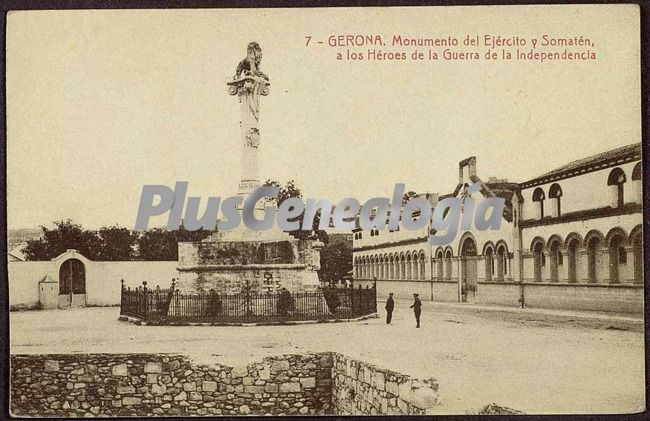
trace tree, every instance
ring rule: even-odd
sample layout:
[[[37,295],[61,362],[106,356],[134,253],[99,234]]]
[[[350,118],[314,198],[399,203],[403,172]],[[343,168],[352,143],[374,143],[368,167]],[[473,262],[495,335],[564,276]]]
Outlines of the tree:
[[[178,230],[174,231],[177,242],[197,242],[202,240],[210,236],[211,232],[207,230],[201,229],[193,231],[190,231],[184,228],[182,224]]]
[[[174,261],[178,260],[178,242],[193,242],[202,240],[210,235],[209,231],[203,230],[189,231],[182,226],[178,230],[170,231],[165,229],[157,228],[151,229],[142,233],[137,240],[138,258],[142,260],[153,261]]]
[[[94,231],[85,230],[81,225],[73,223],[70,219],[54,221],[55,229],[49,229],[44,226],[40,226],[42,233],[41,238],[34,240],[29,240],[26,245],[22,250],[27,260],[49,260],[58,256],[69,249],[75,249],[88,258],[92,260],[97,260],[101,242],[97,233]]]
[[[110,261],[125,261],[132,260],[135,256],[135,252],[134,248],[139,235],[131,231],[126,228],[117,226],[110,227],[102,227],[98,232],[100,242],[98,256],[99,260]]]
[[[411,199],[419,196],[416,192],[412,191],[407,191],[409,192],[404,193],[402,203],[402,205],[404,205]]]
[[[321,269],[319,272],[319,277],[321,281],[326,283],[335,282],[345,278],[352,269],[352,245],[350,241],[339,241],[335,242],[331,242],[324,247],[321,251]]]
[[[302,199],[302,194],[300,189],[295,184],[293,180],[288,181],[284,187],[278,182],[273,180],[267,179],[264,184],[264,186],[271,186],[278,187],[280,190],[277,198],[269,199],[268,202],[274,204],[279,208],[284,201],[290,198],[297,198]],[[288,232],[290,235],[299,240],[303,240],[315,237],[324,242],[327,242],[327,233],[323,230],[319,230],[321,212],[318,210],[315,216],[310,230],[303,230],[303,229]],[[302,214],[292,219],[289,219],[290,222],[299,221],[302,229],[304,216],[304,211]]]
[[[91,260],[120,261],[126,261],[138,259],[145,260],[178,260],[178,241],[200,241],[209,236],[211,232],[205,230],[189,231],[182,226],[176,231],[170,231],[162,229],[153,229],[139,234],[123,227],[115,226],[103,227],[97,231],[85,230],[80,224],[75,224],[70,220],[54,221],[55,228],[51,229],[41,226],[42,235],[39,239],[29,240],[22,250],[27,260],[49,260],[58,256],[68,249],[75,249]]]
[[[178,259],[178,248],[176,238],[173,231],[159,228],[153,228],[141,233],[137,241],[138,258],[142,260],[153,261],[172,261]]]

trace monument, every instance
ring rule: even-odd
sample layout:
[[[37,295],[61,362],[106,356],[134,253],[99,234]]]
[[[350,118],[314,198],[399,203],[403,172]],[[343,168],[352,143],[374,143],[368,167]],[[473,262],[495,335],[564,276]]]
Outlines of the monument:
[[[178,246],[178,265],[179,279],[177,285],[181,291],[192,291],[205,292],[213,289],[220,293],[239,293],[245,288],[255,291],[276,291],[283,287],[291,291],[313,290],[320,285],[317,272],[320,268],[320,250],[324,245],[316,240],[299,240],[277,228],[272,230],[256,231],[247,228],[243,223],[235,230],[215,233],[202,242],[181,242]],[[237,96],[240,104],[241,152],[241,174],[237,193],[245,198],[261,184],[259,174],[260,133],[259,122],[261,97],[269,94],[270,80],[260,69],[262,51],[258,43],[252,41],[248,45],[246,57],[237,66],[234,76],[226,82],[228,93],[233,96]],[[259,201],[255,212],[263,213],[265,204]]]

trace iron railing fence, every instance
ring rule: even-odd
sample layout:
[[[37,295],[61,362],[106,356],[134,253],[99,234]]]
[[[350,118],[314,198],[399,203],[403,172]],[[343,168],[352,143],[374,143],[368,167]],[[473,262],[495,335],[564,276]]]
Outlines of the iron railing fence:
[[[286,290],[271,292],[251,292],[248,287],[238,294],[219,294],[213,291],[206,293],[180,293],[173,281],[170,289],[148,288],[146,282],[136,289],[126,288],[122,282],[120,315],[139,319],[154,324],[203,323],[225,324],[252,323],[273,323],[297,321],[310,321],[348,319],[370,315],[377,312],[376,286],[365,288],[344,287],[340,288],[329,287],[305,292],[290,292]]]

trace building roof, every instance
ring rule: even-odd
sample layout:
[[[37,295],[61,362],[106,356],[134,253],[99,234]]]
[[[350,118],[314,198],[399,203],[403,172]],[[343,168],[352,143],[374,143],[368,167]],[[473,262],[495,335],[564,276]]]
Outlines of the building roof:
[[[520,184],[522,188],[528,188],[554,181],[559,180],[594,171],[610,167],[641,159],[641,142],[632,144],[617,148],[584,158],[572,161],[567,164],[557,168],[542,175]]]

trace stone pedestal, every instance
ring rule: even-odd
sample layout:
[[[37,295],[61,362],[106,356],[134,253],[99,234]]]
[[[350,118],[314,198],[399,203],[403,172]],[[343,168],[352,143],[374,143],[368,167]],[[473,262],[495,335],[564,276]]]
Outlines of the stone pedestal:
[[[256,292],[275,291],[283,287],[291,291],[312,290],[320,286],[317,272],[320,268],[320,251],[323,246],[319,241],[299,240],[278,229],[257,231],[247,228],[242,221],[236,229],[217,233],[202,242],[179,243],[179,259],[177,268],[179,272],[178,289],[185,292],[207,292],[213,289],[219,293],[240,293],[246,289]],[[258,71],[227,81],[228,93],[238,97],[240,103],[241,151],[241,175],[237,193],[244,199],[261,184],[258,165],[260,142],[259,116],[260,110],[260,97],[268,95],[269,81]],[[262,217],[265,205],[259,201],[255,212],[257,217]]]

